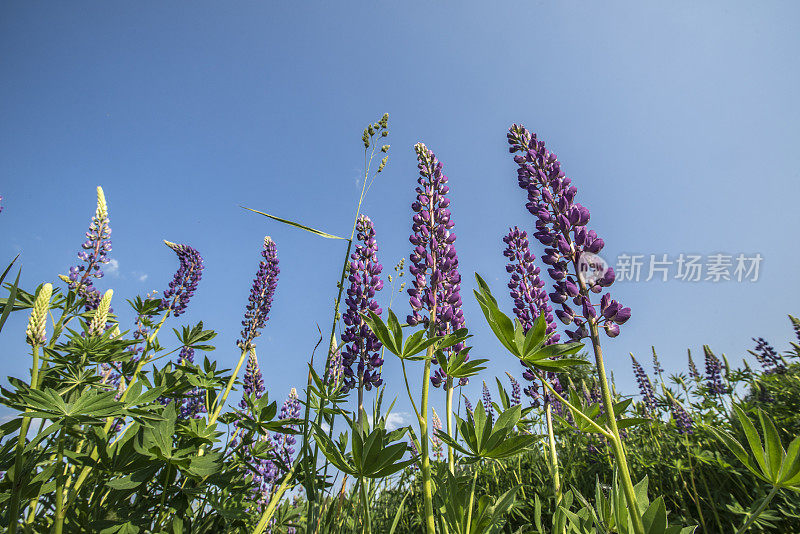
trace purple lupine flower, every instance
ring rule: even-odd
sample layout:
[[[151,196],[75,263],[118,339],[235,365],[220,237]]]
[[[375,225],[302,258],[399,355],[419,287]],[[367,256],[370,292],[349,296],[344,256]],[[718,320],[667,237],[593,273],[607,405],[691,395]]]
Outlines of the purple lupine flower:
[[[690,416],[682,406],[673,399],[670,399],[671,412],[677,428],[678,433],[683,434],[691,434],[693,431],[693,422]]]
[[[689,348],[688,352],[688,356],[689,376],[696,381],[700,381],[703,377],[699,372],[695,363],[692,358],[691,354],[691,350]]]
[[[664,371],[663,366],[662,368],[654,347],[651,347],[652,351],[652,353],[654,373],[658,375],[661,375]]]
[[[68,285],[69,289],[77,292],[85,301],[85,310],[89,311],[97,308],[100,302],[101,296],[98,290],[93,285],[93,278],[99,279],[103,277],[102,265],[107,264],[110,260],[108,256],[112,248],[110,236],[111,232],[109,222],[107,205],[102,188],[97,186],[97,205],[95,214],[85,235],[86,240],[81,246],[83,250],[77,254],[82,263],[70,268],[68,276],[60,276]]]
[[[510,406],[516,406],[521,404],[521,388],[519,383],[509,372],[506,373],[510,380],[512,387],[512,393],[510,401]]]
[[[554,292],[549,295],[553,303],[561,305],[561,313],[557,313],[562,321],[575,326],[575,330],[568,330],[567,334],[574,342],[589,336],[592,327],[602,327],[610,338],[619,334],[619,326],[630,318],[630,310],[611,298],[610,293],[604,293],[598,311],[589,299],[589,292],[600,293],[614,282],[615,276],[613,269],[595,270],[593,276],[585,276],[579,263],[584,267],[592,266],[600,260],[595,255],[602,250],[604,243],[593,230],[586,230],[590,215],[587,208],[574,201],[577,190],[563,172],[555,155],[546,149],[544,143],[521,126],[515,124],[510,129],[507,137],[511,153],[521,152],[513,158],[518,165],[518,184],[528,192],[527,210],[537,218],[534,236],[545,248],[542,261],[549,266],[548,273],[554,281]],[[576,310],[567,303],[570,298]]]
[[[420,456],[419,452],[413,440],[408,441],[411,451],[411,455],[415,458]],[[420,466],[416,462],[410,465],[413,471],[418,471]]]
[[[244,395],[249,396],[254,395],[255,399],[260,399],[265,390],[262,374],[259,367],[255,351],[250,351],[248,357],[243,383],[243,389]],[[239,406],[244,409],[248,406],[244,398],[240,401]]]
[[[442,430],[442,423],[434,407],[432,409],[432,425],[433,431],[431,435],[432,450],[435,460],[440,461],[443,457],[443,450],[442,443],[436,432]]]
[[[261,255],[264,259],[259,263],[259,267],[253,282],[244,317],[242,324],[241,339],[237,340],[237,345],[244,351],[256,347],[252,340],[261,335],[260,331],[265,325],[268,319],[280,271],[278,265],[277,248],[275,243],[270,237],[266,235]]]
[[[649,412],[656,409],[656,398],[649,378],[646,372],[632,354],[631,355],[633,369],[642,398]]]
[[[173,279],[169,284],[169,288],[163,292],[161,310],[171,310],[175,317],[181,315],[186,309],[190,300],[193,295],[202,276],[203,260],[198,251],[186,244],[176,244],[165,240],[164,243],[176,253],[180,262],[180,266]]]
[[[800,320],[790,315],[789,316],[790,320],[797,339],[800,340]]]
[[[293,434],[282,434],[276,433],[274,436],[278,453],[282,459],[287,465],[291,463],[295,451],[294,446],[297,440]],[[300,417],[300,404],[297,392],[295,388],[291,388],[289,395],[281,408],[280,415],[280,419],[296,419]],[[296,425],[287,425],[291,428],[296,428]]]
[[[381,368],[384,360],[379,356],[382,345],[376,336],[368,326],[361,314],[370,310],[379,316],[382,312],[375,298],[377,292],[383,288],[383,282],[380,277],[382,266],[377,259],[378,248],[373,222],[365,215],[361,215],[356,223],[357,238],[360,242],[351,256],[348,279],[350,283],[345,301],[347,308],[342,317],[347,328],[341,336],[345,346],[342,352],[343,390],[348,391],[356,387],[369,389],[382,385]],[[355,371],[352,365],[358,361]]]
[[[748,351],[756,357],[764,370],[765,374],[776,373],[780,374],[785,373],[786,369],[785,363],[781,357],[776,351],[762,336],[758,338],[752,338],[756,343],[755,351]]]
[[[727,392],[727,389],[723,383],[722,378],[722,363],[712,352],[708,346],[704,346],[706,377],[706,386],[711,393],[716,394],[723,394]]]
[[[447,177],[442,172],[442,165],[431,151],[422,143],[416,143],[415,150],[417,155],[419,174],[416,200],[411,204],[414,213],[412,227],[413,233],[409,239],[414,248],[410,256],[409,272],[414,277],[412,286],[408,291],[412,314],[406,318],[409,325],[422,324],[429,328],[432,314],[435,318],[435,331],[437,335],[446,335],[465,326],[460,293],[461,276],[458,271],[458,259],[454,243],[457,237],[452,231],[454,225],[449,208]],[[447,376],[438,368],[430,381],[437,388]],[[464,349],[464,343],[459,343],[445,350],[448,356]],[[466,385],[469,379],[461,378],[458,385]]]
[[[550,344],[558,342],[560,336],[555,333],[556,327],[552,312],[544,286],[544,282],[539,276],[540,270],[534,263],[535,257],[530,253],[528,237],[526,232],[516,227],[509,229],[509,233],[503,237],[503,241],[507,246],[503,253],[509,260],[506,269],[511,275],[508,285],[511,297],[514,301],[514,312],[526,333],[533,325],[535,320],[544,313],[546,322],[546,333],[549,337],[547,343]]]
[[[207,412],[204,400],[204,393],[201,388],[195,387],[188,393],[187,398],[182,400],[179,412],[179,418],[186,419],[196,418]],[[180,364],[185,365],[194,363],[194,349],[190,347],[184,346],[179,353],[178,360]]]
[[[465,409],[469,417],[471,417],[473,413],[473,407],[471,403],[468,398],[464,395],[462,393],[462,396],[464,400]]]
[[[490,423],[493,424],[494,420],[494,406],[493,408],[491,393],[484,380],[483,385],[483,393],[482,400],[485,412]]]
[[[326,378],[327,383],[332,384],[337,387],[341,384],[344,371],[341,350],[336,345],[336,341],[332,340],[330,351],[331,355],[330,362]]]

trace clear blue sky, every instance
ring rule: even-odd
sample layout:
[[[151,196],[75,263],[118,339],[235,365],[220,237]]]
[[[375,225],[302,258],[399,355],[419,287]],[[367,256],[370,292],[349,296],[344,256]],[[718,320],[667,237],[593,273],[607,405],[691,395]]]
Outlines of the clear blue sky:
[[[290,387],[304,384],[306,360],[317,339],[316,323],[327,330],[344,243],[323,240],[241,210],[243,204],[340,234],[349,234],[362,164],[361,129],[389,111],[391,160],[367,197],[364,210],[375,222],[385,272],[409,251],[410,211],[416,174],[413,144],[421,139],[441,158],[450,181],[467,323],[476,333],[474,355],[493,359],[483,379],[520,369],[490,336],[471,294],[473,271],[482,272],[509,309],[501,237],[510,225],[533,228],[505,140],[506,129],[516,121],[538,133],[558,156],[592,214],[591,226],[607,241],[604,256],[614,263],[618,254],[761,254],[764,258],[757,283],[628,282],[616,284],[612,293],[634,311],[618,338],[605,344],[609,363],[622,390],[634,391],[628,351],[648,361],[650,346],[655,344],[668,371],[684,370],[687,350],[706,343],[738,362],[758,335],[785,349],[791,333],[785,314],[800,314],[797,283],[800,116],[800,5],[796,2],[516,2],[505,7],[478,2],[235,2],[54,3],[11,1],[0,3],[0,191],[5,209],[0,216],[0,257],[4,262],[21,252],[24,287],[53,280],[73,264],[94,208],[94,186],[103,185],[109,204],[117,273],[98,282],[101,289],[112,287],[125,326],[132,319],[121,299],[165,288],[178,263],[161,239],[191,244],[203,254],[207,269],[183,323],[201,321],[220,332],[214,357],[230,367],[238,354],[234,344],[264,234],[277,241],[282,270],[272,315],[258,348],[266,385],[274,397],[284,399]],[[0,338],[0,374],[21,376],[29,364],[23,341],[25,316],[13,318]],[[403,398],[396,362],[388,357],[384,373],[390,392]],[[404,317],[409,305],[401,294],[393,306]],[[480,393],[480,379],[466,389],[473,399]]]

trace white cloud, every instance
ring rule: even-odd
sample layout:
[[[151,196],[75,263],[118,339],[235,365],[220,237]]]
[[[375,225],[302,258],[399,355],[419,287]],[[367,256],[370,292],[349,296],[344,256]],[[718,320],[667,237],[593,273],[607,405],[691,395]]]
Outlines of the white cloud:
[[[387,415],[386,421],[386,430],[393,430],[400,427],[408,425],[411,421],[409,413],[405,412],[392,412]]]
[[[115,277],[119,277],[119,261],[113,258],[109,260],[108,265],[104,268],[105,273]]]
[[[138,276],[138,280],[141,282],[143,282],[147,280],[148,276],[149,275],[145,273]]]

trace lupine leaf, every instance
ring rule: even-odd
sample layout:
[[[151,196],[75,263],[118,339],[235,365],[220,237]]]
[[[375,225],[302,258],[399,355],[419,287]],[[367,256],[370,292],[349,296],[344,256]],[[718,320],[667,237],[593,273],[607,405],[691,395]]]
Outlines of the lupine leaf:
[[[762,448],[761,440],[755,427],[742,409],[736,405],[732,406],[742,426],[754,457],[761,469],[763,474],[769,478],[769,471],[767,466],[763,446]]]

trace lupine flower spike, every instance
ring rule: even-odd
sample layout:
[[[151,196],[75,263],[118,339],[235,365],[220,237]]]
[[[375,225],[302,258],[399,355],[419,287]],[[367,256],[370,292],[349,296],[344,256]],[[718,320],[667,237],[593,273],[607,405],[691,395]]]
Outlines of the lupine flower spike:
[[[642,398],[648,411],[653,412],[656,407],[656,400],[652,385],[646,372],[632,354],[630,354],[632,361],[633,369]]]
[[[763,337],[752,338],[756,343],[755,351],[748,351],[756,357],[764,370],[765,374],[776,373],[781,374],[786,371],[786,367],[782,357],[777,352]]]
[[[493,423],[494,419],[494,409],[491,394],[489,389],[484,380],[483,385],[483,395],[482,400],[485,412],[490,423]]]
[[[198,251],[188,245],[173,243],[165,240],[164,243],[176,253],[180,262],[179,268],[163,295],[160,309],[165,310],[171,310],[172,314],[176,317],[184,313],[190,300],[193,295],[202,276],[203,260]]]
[[[109,312],[111,300],[113,296],[113,290],[109,289],[101,299],[89,325],[89,335],[101,335],[105,330]]]
[[[383,288],[383,282],[380,277],[382,266],[377,259],[378,248],[373,222],[365,215],[361,215],[356,223],[357,238],[360,242],[351,256],[348,279],[350,283],[345,301],[347,309],[342,316],[346,327],[341,340],[346,344],[342,352],[343,385],[346,392],[360,385],[369,390],[382,384],[380,371],[383,361],[379,353],[383,346],[361,316],[369,310],[380,316],[382,311],[375,298],[377,292]],[[358,362],[355,371],[352,365]]]
[[[516,406],[521,404],[521,388],[519,383],[509,372],[506,373],[510,380],[512,385],[511,406]]]
[[[712,352],[708,346],[704,346],[706,377],[706,386],[711,393],[718,394],[723,394],[727,392],[727,389],[723,383],[722,378],[722,363]]]
[[[242,325],[241,339],[237,340],[237,345],[246,352],[255,347],[254,339],[260,335],[260,331],[265,325],[268,319],[280,271],[276,244],[268,235],[264,240],[264,245],[261,253],[263,260],[259,263],[259,267],[253,282]]]
[[[689,376],[696,381],[702,380],[702,375],[700,374],[696,365],[692,358],[691,351],[689,348],[688,352],[688,356]]]
[[[82,250],[77,256],[83,263],[70,268],[68,277],[61,274],[60,278],[68,284],[70,290],[74,290],[85,299],[85,310],[90,311],[96,309],[99,304],[101,298],[98,291],[93,285],[92,278],[103,278],[102,266],[110,261],[108,257],[112,247],[110,238],[111,232],[108,215],[108,209],[103,189],[97,186],[97,204],[96,211],[86,235],[86,240],[82,245]]]
[[[691,434],[693,430],[693,422],[690,416],[682,406],[678,402],[673,399],[670,399],[671,412],[677,428],[678,433],[683,434]]]
[[[507,135],[510,153],[519,153],[513,158],[518,165],[518,184],[528,195],[527,210],[537,218],[534,236],[545,248],[544,263],[550,266],[548,273],[554,281],[554,292],[549,295],[553,303],[561,305],[559,317],[566,324],[573,324],[575,329],[566,332],[574,342],[589,336],[588,321],[603,328],[609,337],[617,337],[619,326],[627,321],[631,314],[630,310],[611,298],[610,293],[604,293],[597,311],[587,292],[600,293],[615,282],[614,268],[593,269],[593,274],[578,278],[574,273],[583,272],[583,268],[595,267],[600,261],[596,254],[602,250],[604,243],[593,230],[586,229],[590,216],[589,209],[574,201],[578,190],[565,175],[555,155],[547,150],[543,142],[521,126],[513,125]],[[575,309],[567,303],[571,300]]]
[[[41,288],[34,302],[26,331],[27,342],[32,345],[41,345],[45,343],[46,339],[46,328],[47,316],[50,304],[50,300],[52,295],[52,284],[46,283]]]
[[[432,445],[432,450],[435,460],[440,461],[443,457],[443,449],[441,440],[436,433],[436,431],[440,431],[442,428],[442,424],[440,419],[434,407],[432,410],[432,422],[433,432],[431,437]]]
[[[412,204],[413,215],[412,234],[409,239],[414,248],[410,258],[409,272],[413,277],[412,287],[408,291],[412,314],[407,317],[408,324],[430,326],[431,313],[435,309],[435,330],[438,335],[445,335],[463,327],[465,323],[461,306],[461,277],[458,271],[458,259],[454,244],[456,236],[452,231],[455,223],[451,220],[449,192],[448,180],[442,171],[442,164],[424,144],[418,142],[415,146],[418,162],[419,175],[416,200]],[[437,388],[446,377],[438,368],[430,381]],[[456,354],[465,347],[460,342],[447,351]],[[469,380],[461,379],[458,384],[465,385]]]

